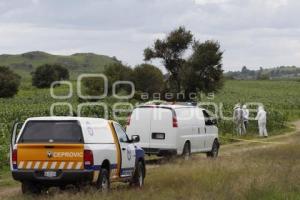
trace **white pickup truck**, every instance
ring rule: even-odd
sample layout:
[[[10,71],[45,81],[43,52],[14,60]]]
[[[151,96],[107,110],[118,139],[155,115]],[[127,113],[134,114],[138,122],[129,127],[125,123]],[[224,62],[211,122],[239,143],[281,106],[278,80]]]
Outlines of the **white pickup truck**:
[[[21,182],[23,193],[39,193],[43,190],[53,186],[57,186],[63,188],[69,184],[79,185],[84,184],[93,184],[98,188],[104,190],[109,189],[111,181],[128,182],[139,187],[143,185],[146,172],[144,157],[144,151],[134,143],[139,141],[139,136],[133,136],[130,140],[124,130],[118,123],[104,119],[94,118],[64,117],[40,117],[27,119],[19,132],[16,127],[12,135],[11,148],[11,168],[13,178]]]

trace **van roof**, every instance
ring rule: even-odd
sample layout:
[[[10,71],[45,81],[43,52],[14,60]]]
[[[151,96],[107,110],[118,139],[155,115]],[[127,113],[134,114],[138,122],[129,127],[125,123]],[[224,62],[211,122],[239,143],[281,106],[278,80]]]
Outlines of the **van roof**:
[[[80,121],[85,120],[93,120],[97,119],[103,121],[103,122],[107,122],[110,121],[102,118],[80,117],[64,116],[45,116],[43,117],[33,117],[26,119],[29,120],[35,120],[44,121],[59,120],[57,121],[61,120],[63,121],[72,120],[76,120]]]
[[[147,107],[162,108],[168,108],[172,109],[183,108],[193,108],[198,106],[186,105],[180,105],[176,104],[172,105],[166,104],[167,105],[162,104],[160,105],[143,105],[136,107],[139,108]],[[200,109],[202,109],[201,107]]]

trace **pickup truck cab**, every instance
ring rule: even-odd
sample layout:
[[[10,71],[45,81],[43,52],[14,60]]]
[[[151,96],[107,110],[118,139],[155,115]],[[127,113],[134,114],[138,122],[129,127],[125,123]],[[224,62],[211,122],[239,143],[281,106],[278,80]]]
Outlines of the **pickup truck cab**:
[[[11,150],[11,165],[12,175],[14,179],[22,183],[22,193],[39,193],[44,189],[54,186],[63,188],[67,185],[72,184],[78,186],[85,184],[93,184],[98,188],[104,190],[108,190],[112,181],[128,182],[132,185],[142,187],[146,173],[144,157],[144,151],[134,143],[139,141],[139,136],[133,136],[130,140],[121,125],[116,122],[108,120],[96,118],[62,117],[39,117],[27,119],[18,133],[15,127],[12,135]]]

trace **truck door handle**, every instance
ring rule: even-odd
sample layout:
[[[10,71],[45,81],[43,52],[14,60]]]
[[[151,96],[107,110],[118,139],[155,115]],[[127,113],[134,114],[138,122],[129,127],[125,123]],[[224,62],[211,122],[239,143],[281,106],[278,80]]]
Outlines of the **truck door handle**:
[[[204,129],[206,134],[206,127]]]
[[[198,134],[200,134],[200,128],[198,128]]]
[[[44,146],[46,148],[54,148],[54,146],[46,146],[48,145]]]
[[[123,151],[127,150],[125,149],[127,148],[122,148]]]

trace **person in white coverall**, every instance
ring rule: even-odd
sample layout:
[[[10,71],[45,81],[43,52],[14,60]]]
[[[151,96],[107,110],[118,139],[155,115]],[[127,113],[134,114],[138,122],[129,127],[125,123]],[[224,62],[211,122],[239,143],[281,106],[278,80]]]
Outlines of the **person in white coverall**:
[[[240,104],[236,104],[234,108],[233,117],[233,121],[236,127],[236,131],[238,135],[246,134],[245,133],[245,129],[243,119],[243,112],[241,108]]]
[[[249,108],[248,110],[246,105],[243,105],[242,109],[243,111],[243,119],[245,131],[246,134],[246,130],[248,126],[249,114]]]
[[[258,120],[259,134],[260,137],[268,137],[268,135],[266,127],[267,116],[266,116],[267,114],[263,107],[261,106],[259,106],[257,115],[255,119]]]

